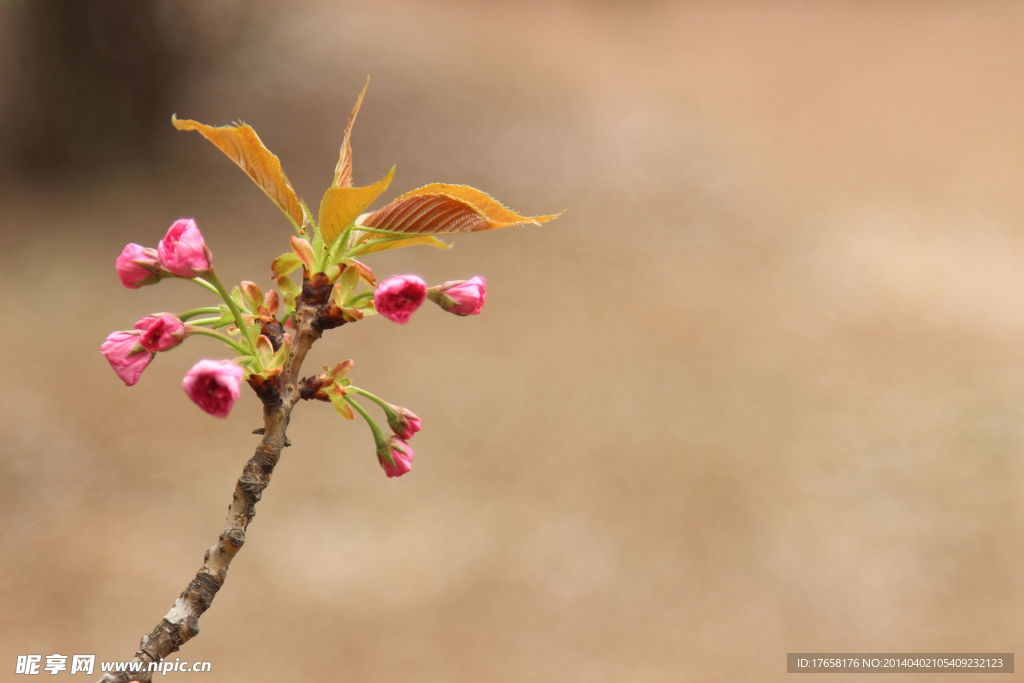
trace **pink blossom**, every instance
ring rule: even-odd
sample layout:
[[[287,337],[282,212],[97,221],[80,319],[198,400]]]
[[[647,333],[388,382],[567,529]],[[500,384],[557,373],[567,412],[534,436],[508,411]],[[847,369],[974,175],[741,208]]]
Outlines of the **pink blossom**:
[[[400,324],[406,323],[411,315],[423,302],[426,297],[426,283],[419,276],[406,274],[393,276],[385,280],[378,285],[374,294],[374,301],[377,312],[388,319]]]
[[[239,396],[240,383],[244,374],[244,369],[231,361],[203,359],[196,363],[186,374],[182,382],[182,387],[191,400],[206,412],[216,417],[226,417]]]
[[[180,344],[186,333],[184,324],[178,317],[170,313],[161,313],[156,315],[147,316],[139,320],[134,324],[134,328],[141,331],[140,343],[148,350],[154,352],[166,351]]]
[[[486,279],[481,276],[475,276],[467,280],[448,281],[436,288],[438,294],[430,298],[445,310],[451,313],[462,316],[479,314],[486,300]]]
[[[160,278],[160,267],[157,250],[145,247],[135,243],[128,243],[115,261],[115,268],[122,283],[125,287],[135,289],[158,282]]]
[[[198,276],[210,270],[212,257],[203,237],[194,220],[190,218],[174,221],[163,239],[158,244],[158,253],[161,265],[167,270],[178,277],[189,278]]]
[[[99,349],[105,357],[119,378],[128,386],[136,384],[144,370],[152,360],[154,354],[142,346],[141,341],[142,332],[137,330],[117,331],[110,333]]]
[[[398,477],[412,470],[413,450],[403,439],[393,435],[388,442],[378,449],[378,458],[382,467],[389,478]]]
[[[389,425],[393,431],[400,439],[405,440],[409,439],[422,428],[422,420],[411,411],[406,408],[399,406],[393,406],[394,412],[388,410],[388,421]]]

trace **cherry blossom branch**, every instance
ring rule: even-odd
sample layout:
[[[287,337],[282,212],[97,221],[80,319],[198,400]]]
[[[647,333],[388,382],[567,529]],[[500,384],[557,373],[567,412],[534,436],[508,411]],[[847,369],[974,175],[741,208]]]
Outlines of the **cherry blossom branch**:
[[[290,357],[276,383],[259,383],[255,388],[263,404],[263,437],[237,480],[223,529],[215,543],[205,552],[202,566],[157,625],[141,639],[140,646],[132,660],[141,664],[142,671],[130,673],[124,670],[104,675],[99,683],[127,683],[131,681],[151,681],[152,673],[145,670],[151,662],[158,662],[179,649],[199,632],[199,618],[211,605],[217,593],[224,583],[231,562],[245,542],[247,529],[255,515],[255,507],[269,483],[284,446],[288,444],[286,431],[292,409],[300,397],[298,377],[303,361],[311,346],[322,335],[317,322],[326,301],[321,290],[307,285],[298,301],[295,318],[297,331]]]
[[[353,185],[350,133],[366,89],[365,85],[348,119],[332,185],[324,193],[316,221],[287,178],[277,157],[264,146],[252,128],[243,124],[214,127],[192,120],[171,118],[178,130],[196,131],[227,155],[284,212],[297,233],[289,239],[291,250],[274,258],[269,267],[277,288],[264,292],[255,282],[245,279],[229,291],[214,272],[211,253],[193,217],[175,220],[155,249],[129,242],[114,262],[121,284],[132,290],[171,278],[189,280],[224,301],[222,305],[191,308],[178,316],[165,312],[144,316],[129,330],[117,330],[109,334],[99,349],[124,385],[133,386],[157,355],[177,347],[191,334],[210,336],[240,355],[230,360],[201,359],[184,375],[181,388],[200,409],[216,417],[227,417],[245,379],[263,403],[262,439],[237,479],[222,532],[204,555],[201,567],[156,626],[144,636],[130,666],[140,670],[107,673],[100,682],[152,681],[151,667],[178,650],[199,632],[199,620],[225,582],[230,563],[245,542],[247,530],[288,439],[286,434],[293,408],[300,399],[328,402],[343,419],[363,418],[374,437],[378,462],[389,479],[411,472],[414,453],[408,442],[423,427],[418,415],[353,384],[348,374],[355,362],[349,359],[324,367],[323,373],[300,379],[300,370],[309,350],[324,331],[376,315],[401,325],[427,300],[455,316],[479,315],[486,299],[487,280],[480,276],[429,286],[415,274],[395,275],[379,282],[370,267],[354,257],[413,246],[450,247],[434,235],[479,232],[525,224],[540,225],[561,215],[524,216],[516,213],[482,191],[466,185],[432,183],[406,193],[375,211],[365,212],[390,184],[394,168],[373,184],[361,187]],[[390,435],[375,420],[371,412],[383,412]],[[302,269],[302,287],[292,277]],[[367,411],[356,398],[373,402]]]

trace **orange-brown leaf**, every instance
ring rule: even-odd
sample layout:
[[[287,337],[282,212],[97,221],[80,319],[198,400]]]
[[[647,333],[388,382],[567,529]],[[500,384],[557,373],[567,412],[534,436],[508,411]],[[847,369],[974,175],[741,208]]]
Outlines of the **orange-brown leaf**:
[[[304,224],[304,216],[300,200],[284,173],[279,159],[265,147],[253,128],[247,125],[213,127],[193,120],[182,119],[172,116],[172,124],[180,131],[196,131],[213,144],[242,169],[286,215],[298,229]]]
[[[346,124],[338,163],[336,167],[332,187],[351,187],[353,183],[352,178],[353,167],[352,160],[351,135],[355,120],[360,109],[370,81],[368,76],[362,90],[358,96]]]
[[[435,183],[411,191],[399,197],[387,205],[363,217],[359,225],[397,232],[420,234],[463,233],[489,230],[527,223],[537,225],[557,218],[560,214],[527,217],[516,213],[485,193],[471,186]]]
[[[362,187],[330,187],[324,194],[320,205],[318,223],[325,244],[330,245],[342,232],[349,225],[387,189],[394,174],[393,167],[382,179],[371,185]]]

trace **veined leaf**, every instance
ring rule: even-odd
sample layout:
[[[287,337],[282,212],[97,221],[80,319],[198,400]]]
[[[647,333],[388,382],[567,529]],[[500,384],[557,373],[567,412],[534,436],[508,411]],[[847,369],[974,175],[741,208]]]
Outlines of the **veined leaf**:
[[[214,127],[190,119],[179,119],[172,114],[172,124],[180,131],[196,131],[213,144],[241,168],[286,215],[299,232],[304,223],[304,213],[302,204],[284,173],[279,159],[265,147],[253,128],[244,124]]]
[[[352,187],[352,162],[351,133],[370,81],[368,76],[348,118],[346,125],[338,163],[336,167],[332,187]]]
[[[444,242],[431,235],[416,235],[414,236],[389,239],[370,240],[357,249],[356,253],[360,256],[393,249],[422,245],[429,246],[445,250],[450,249],[452,246]]]
[[[371,204],[387,189],[393,177],[395,169],[393,166],[382,179],[371,185],[360,187],[343,186],[330,188],[324,193],[320,206],[318,222],[324,242],[329,245]]]
[[[557,218],[560,214],[527,217],[516,213],[485,193],[471,186],[435,183],[405,193],[387,205],[363,217],[359,225],[403,233],[426,234],[461,233],[484,231],[527,223],[537,225]]]

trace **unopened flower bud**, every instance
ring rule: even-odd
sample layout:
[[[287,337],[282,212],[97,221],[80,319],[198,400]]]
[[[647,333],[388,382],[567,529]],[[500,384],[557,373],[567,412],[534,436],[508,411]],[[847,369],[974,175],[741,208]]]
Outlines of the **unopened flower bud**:
[[[186,333],[184,324],[178,317],[170,313],[161,313],[157,315],[147,316],[135,322],[134,328],[142,333],[139,340],[143,347],[149,351],[154,352],[166,351],[180,344],[185,337]]]
[[[115,261],[115,268],[122,283],[125,287],[135,289],[158,282],[161,278],[161,270],[156,249],[144,247],[135,243],[128,243]]]
[[[158,244],[158,252],[160,263],[166,270],[179,277],[190,278],[204,274],[211,269],[212,257],[203,237],[194,220],[190,218],[174,221],[163,239]]]
[[[422,428],[422,420],[410,410],[401,406],[392,406],[393,410],[387,411],[388,424],[397,437],[403,440],[408,440]]]
[[[377,312],[392,321],[401,324],[406,323],[411,315],[423,302],[426,297],[427,290],[425,281],[415,275],[406,274],[393,276],[385,280],[378,285],[374,294],[374,302]]]
[[[152,360],[154,354],[142,346],[141,341],[142,332],[136,330],[116,331],[111,333],[100,347],[100,351],[105,357],[119,378],[128,386],[136,384],[144,370]]]
[[[486,300],[486,279],[481,276],[474,276],[467,280],[448,281],[430,290],[429,295],[431,300],[450,313],[462,316],[479,314]]]
[[[216,417],[226,418],[240,393],[239,387],[244,374],[244,369],[231,361],[203,359],[196,363],[186,374],[182,383],[182,387],[191,400],[206,412]]]
[[[403,439],[393,435],[387,442],[381,442],[378,446],[378,457],[380,464],[389,478],[398,477],[412,470],[413,450]]]

